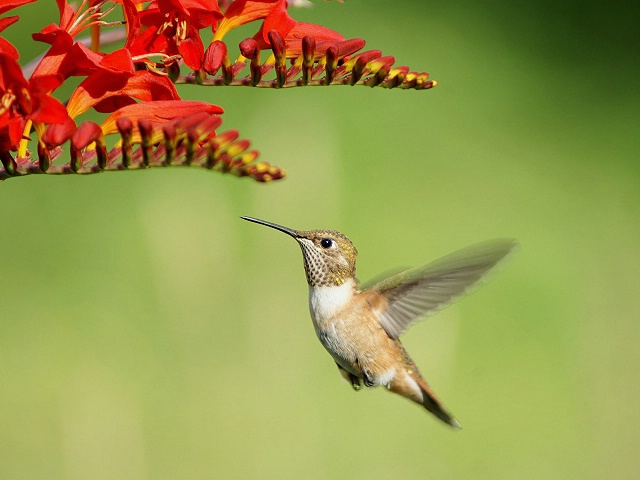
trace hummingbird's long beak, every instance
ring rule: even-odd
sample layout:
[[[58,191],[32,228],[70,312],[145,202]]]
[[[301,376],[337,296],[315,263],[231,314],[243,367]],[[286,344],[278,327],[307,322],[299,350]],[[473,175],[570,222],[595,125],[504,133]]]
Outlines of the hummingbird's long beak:
[[[275,229],[285,233],[295,238],[298,238],[298,235],[296,231],[292,229],[273,223],[251,217],[245,216],[241,216],[242,219],[255,223],[267,226]]]

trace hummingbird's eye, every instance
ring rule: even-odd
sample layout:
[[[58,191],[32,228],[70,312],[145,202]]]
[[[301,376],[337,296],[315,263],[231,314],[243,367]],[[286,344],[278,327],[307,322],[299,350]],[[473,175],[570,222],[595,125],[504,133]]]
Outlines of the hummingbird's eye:
[[[322,247],[326,249],[331,247],[333,245],[333,241],[331,239],[325,238],[323,239],[322,239],[320,243]]]

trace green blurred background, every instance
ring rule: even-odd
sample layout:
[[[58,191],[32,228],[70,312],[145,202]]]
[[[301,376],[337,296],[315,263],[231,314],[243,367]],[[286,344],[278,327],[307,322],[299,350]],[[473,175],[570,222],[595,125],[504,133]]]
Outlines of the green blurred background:
[[[314,9],[292,11],[296,19],[320,23],[351,37],[360,37],[415,70],[428,70],[441,86],[423,92],[341,87],[265,91],[246,88],[182,88],[184,98],[204,98],[225,108],[225,127],[238,129],[271,162],[288,168],[289,178],[269,186],[199,170],[173,169],[79,177],[33,176],[0,184],[2,258],[0,266],[0,479],[43,479],[308,478],[312,479],[465,478],[639,478],[640,282],[640,119],[638,14],[619,4],[544,1],[448,2],[349,0],[346,4],[317,2]],[[519,238],[522,251],[480,292],[412,329],[403,340],[430,383],[465,426],[454,432],[408,401],[379,390],[355,393],[342,379],[312,331],[299,247],[283,234],[241,221],[238,215],[252,215],[299,229],[328,228],[344,231],[360,249],[359,276],[364,281],[395,267],[419,265],[462,246],[493,237]],[[21,45],[25,61],[38,51],[27,35],[58,17],[54,2],[41,1],[22,9],[23,19],[4,33]]]

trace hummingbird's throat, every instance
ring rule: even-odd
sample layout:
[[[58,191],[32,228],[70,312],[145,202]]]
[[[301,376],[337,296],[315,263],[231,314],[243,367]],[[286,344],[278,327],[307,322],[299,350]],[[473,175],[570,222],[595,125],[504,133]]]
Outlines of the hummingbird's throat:
[[[304,258],[304,266],[308,284],[311,286],[340,286],[348,279],[348,269],[339,264],[335,264],[329,265],[328,260],[314,245],[308,245],[304,242],[300,242]]]
[[[315,287],[320,287],[341,286],[346,280],[348,277],[334,274],[328,271],[328,269],[324,270],[311,267],[305,262],[305,268],[308,285]]]

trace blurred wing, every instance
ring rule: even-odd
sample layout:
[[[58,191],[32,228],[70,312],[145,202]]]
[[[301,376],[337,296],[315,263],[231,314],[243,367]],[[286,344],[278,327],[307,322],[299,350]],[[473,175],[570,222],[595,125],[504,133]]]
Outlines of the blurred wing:
[[[432,315],[460,298],[517,245],[516,241],[511,239],[497,239],[478,244],[458,251],[437,260],[425,266],[412,269],[389,278],[374,285],[372,289],[385,295],[388,300],[388,309],[380,316],[382,325],[390,337],[396,339],[417,321]]]

